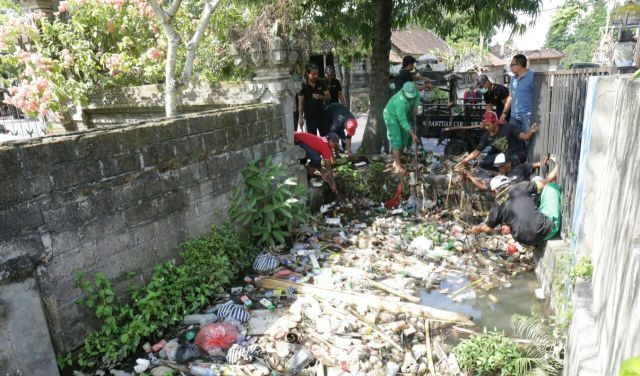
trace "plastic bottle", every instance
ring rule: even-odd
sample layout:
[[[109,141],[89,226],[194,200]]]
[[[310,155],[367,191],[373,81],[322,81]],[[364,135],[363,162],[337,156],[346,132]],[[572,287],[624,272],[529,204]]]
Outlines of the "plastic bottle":
[[[186,315],[183,320],[183,324],[188,325],[193,325],[197,324],[202,326],[204,324],[216,322],[218,318],[216,314],[210,313],[212,314],[202,314]]]
[[[311,353],[305,348],[301,348],[291,357],[287,363],[286,368],[294,373],[298,373],[308,366],[311,362],[313,357]]]
[[[388,362],[387,365],[387,371],[386,375],[389,376],[395,376],[400,368],[400,366],[396,363],[392,362]]]
[[[193,376],[217,376],[221,374],[216,370],[209,367],[199,366],[191,366],[190,369],[190,374]]]

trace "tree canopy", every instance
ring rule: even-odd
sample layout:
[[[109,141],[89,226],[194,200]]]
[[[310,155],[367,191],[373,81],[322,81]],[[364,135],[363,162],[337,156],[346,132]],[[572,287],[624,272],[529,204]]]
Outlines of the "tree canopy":
[[[603,0],[598,0],[589,4],[582,3],[576,0],[569,0],[557,12],[553,18],[548,32],[546,37],[545,46],[556,49],[566,54],[561,63],[566,67],[576,62],[586,62],[591,61],[600,39],[600,27],[605,26],[606,18],[606,6]]]

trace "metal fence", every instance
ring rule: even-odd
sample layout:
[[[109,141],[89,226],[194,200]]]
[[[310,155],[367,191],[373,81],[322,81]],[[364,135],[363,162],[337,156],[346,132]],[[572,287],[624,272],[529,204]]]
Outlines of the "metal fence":
[[[534,100],[536,106],[532,115],[533,122],[540,123],[540,129],[532,146],[529,160],[537,161],[548,154],[555,154],[560,165],[558,183],[563,192],[562,210],[563,220],[563,236],[568,235],[572,221],[576,184],[580,157],[582,130],[588,78],[595,75],[608,75],[614,72],[610,69],[604,68],[572,70],[540,73],[535,73]]]
[[[44,136],[49,133],[46,121],[41,118],[30,118],[22,113],[20,110],[3,102],[3,90],[0,90],[0,135],[6,134],[14,137],[25,138]]]

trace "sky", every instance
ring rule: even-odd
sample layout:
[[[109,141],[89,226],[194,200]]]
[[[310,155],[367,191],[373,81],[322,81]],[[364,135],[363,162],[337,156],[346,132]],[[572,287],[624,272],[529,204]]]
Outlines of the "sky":
[[[529,26],[526,32],[522,35],[518,36],[514,36],[513,41],[517,49],[528,50],[541,48],[544,43],[546,35],[553,17],[558,8],[564,4],[565,0],[543,0],[541,10],[534,22],[534,26]],[[490,44],[492,45],[498,42],[502,45],[507,41],[511,30],[502,30],[493,37]],[[530,22],[532,18],[521,14],[518,18],[520,22],[526,23]]]

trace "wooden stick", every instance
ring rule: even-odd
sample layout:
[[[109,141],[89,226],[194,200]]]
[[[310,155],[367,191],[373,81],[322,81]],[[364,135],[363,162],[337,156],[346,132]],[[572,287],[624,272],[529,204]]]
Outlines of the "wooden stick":
[[[427,357],[429,370],[432,376],[436,375],[433,359],[431,340],[430,327],[430,320],[426,318],[425,323],[425,333],[426,339],[427,353],[428,359]]]
[[[403,353],[404,349],[400,345],[391,338],[385,334],[374,325],[369,323],[362,317],[350,308],[347,308],[348,313],[355,317],[362,323],[374,332],[381,338],[389,344]]]
[[[419,303],[421,299],[412,295],[407,294],[378,282],[371,279],[362,273],[363,274],[362,277],[367,283],[376,288],[384,291],[401,298],[414,303]],[[341,266],[334,266],[334,269],[341,270],[350,273],[350,275],[359,274],[362,272],[355,269]]]
[[[326,289],[307,284],[291,282],[268,277],[256,280],[256,285],[261,288],[267,289],[271,289],[292,287],[296,289],[299,294],[303,293],[334,301],[340,301],[345,303],[364,306],[380,310],[384,310],[395,313],[405,313],[426,318],[468,324],[473,322],[470,316],[458,313],[436,309],[431,307],[404,302],[394,301],[376,296]]]
[[[452,176],[453,176],[450,172],[449,176],[449,180],[447,192],[445,203],[445,210],[448,206],[448,202],[451,188],[452,182]]]
[[[484,278],[479,278],[479,279],[470,284],[467,285],[452,293],[451,296],[452,297],[456,296],[457,295],[463,291],[474,286],[478,284],[484,280]]]
[[[367,282],[373,286],[381,290],[385,291],[389,293],[397,296],[405,300],[415,303],[419,303],[421,300],[420,298],[412,295],[406,294],[400,291],[396,290],[381,283],[372,280],[368,278],[366,278]]]

